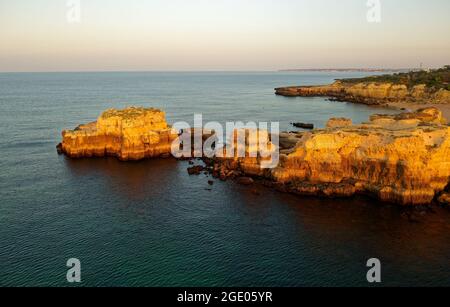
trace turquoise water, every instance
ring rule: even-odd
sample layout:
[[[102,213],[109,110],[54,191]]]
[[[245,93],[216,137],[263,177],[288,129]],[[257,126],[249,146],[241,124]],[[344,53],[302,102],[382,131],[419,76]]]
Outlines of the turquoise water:
[[[291,121],[310,122],[322,127],[329,117],[350,117],[356,122],[365,121],[370,114],[388,111],[353,104],[329,102],[321,98],[286,98],[273,95],[273,88],[279,86],[330,83],[334,78],[361,76],[356,73],[62,73],[0,74],[0,197],[0,286],[66,286],[66,260],[79,257],[82,267],[83,286],[366,286],[366,261],[373,257],[381,259],[383,285],[450,285],[450,210],[437,207],[417,215],[413,224],[400,208],[365,198],[334,200],[301,197],[279,193],[263,187],[257,187],[258,194],[232,182],[216,182],[210,187],[206,176],[188,177],[186,163],[170,160],[151,160],[134,163],[122,163],[112,159],[70,160],[56,154],[55,146],[60,140],[60,131],[93,120],[106,108],[136,105],[159,107],[166,111],[169,123],[180,120],[192,122],[194,113],[202,113],[205,120],[226,121],[280,121],[282,129],[292,130]]]

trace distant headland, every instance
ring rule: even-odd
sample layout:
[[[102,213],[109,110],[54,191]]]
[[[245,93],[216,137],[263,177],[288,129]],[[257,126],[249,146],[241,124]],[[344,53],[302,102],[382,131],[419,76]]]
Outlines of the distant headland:
[[[421,70],[418,68],[299,68],[295,69],[282,69],[278,71],[283,72],[387,72],[385,73],[403,72],[416,71]]]
[[[370,105],[375,105],[405,109],[416,110],[424,105],[431,106],[435,106],[442,110],[445,116],[450,115],[450,64],[439,69],[414,71],[390,74],[377,75],[362,78],[340,79],[333,83],[328,85],[308,86],[293,86],[276,88],[275,93],[282,96],[295,97],[295,96],[310,97],[322,96],[337,101],[359,103]]]

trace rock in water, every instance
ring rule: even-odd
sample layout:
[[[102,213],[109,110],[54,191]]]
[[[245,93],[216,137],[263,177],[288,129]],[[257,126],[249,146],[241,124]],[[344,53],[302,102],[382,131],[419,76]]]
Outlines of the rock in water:
[[[189,175],[200,175],[200,174],[204,169],[204,167],[200,165],[198,166],[193,166],[188,168],[187,170]]]
[[[304,123],[291,123],[294,127],[304,129],[314,129],[314,124]]]
[[[100,116],[96,122],[78,126],[76,129],[63,131],[62,135],[63,139],[60,151],[73,158],[113,156],[121,160],[138,160],[146,158],[165,156],[171,153],[171,145],[173,140],[177,138],[177,133],[171,129],[166,122],[165,117],[165,113],[159,110],[151,108],[139,108],[131,107],[121,110],[112,109],[106,111]]]
[[[56,147],[58,155],[60,155],[64,154],[62,146],[62,143],[59,143]]]
[[[252,178],[248,177],[241,177],[237,179],[237,183],[238,183],[242,185],[251,185],[255,182],[254,181]]]

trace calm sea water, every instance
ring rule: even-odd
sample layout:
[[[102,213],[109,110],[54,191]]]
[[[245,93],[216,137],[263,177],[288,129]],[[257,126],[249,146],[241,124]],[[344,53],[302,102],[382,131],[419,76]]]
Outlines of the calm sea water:
[[[280,121],[282,129],[292,129],[288,124],[293,121],[311,122],[321,127],[330,116],[352,117],[355,122],[365,121],[372,112],[390,112],[358,105],[325,101],[321,98],[286,98],[273,95],[273,88],[278,86],[329,83],[335,78],[360,76],[353,73],[53,73],[37,74],[0,74],[0,286],[66,286],[66,261],[70,258],[81,259],[83,286],[366,286],[366,261],[373,257],[381,259],[383,285],[450,285],[450,211],[439,207],[421,214],[411,223],[400,208],[364,198],[333,200],[293,196],[258,187],[259,195],[232,182],[217,182],[210,188],[207,176],[188,177],[186,163],[170,160],[150,160],[134,163],[121,163],[114,159],[70,160],[56,154],[55,146],[60,140],[60,131],[93,120],[106,108],[134,105],[163,108],[170,122],[181,120],[192,122],[194,113],[202,113],[206,120]]]

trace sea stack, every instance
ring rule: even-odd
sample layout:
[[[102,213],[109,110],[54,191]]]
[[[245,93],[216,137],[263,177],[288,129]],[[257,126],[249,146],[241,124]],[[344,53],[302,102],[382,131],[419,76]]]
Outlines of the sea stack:
[[[170,128],[165,119],[165,113],[160,110],[152,108],[144,108],[131,107],[121,110],[111,109],[106,111],[94,122],[79,126],[73,130],[66,130],[62,132],[63,142],[58,146],[59,151],[72,158],[95,157],[114,156],[123,161],[143,159],[170,155],[172,141],[178,137],[177,133]]]

